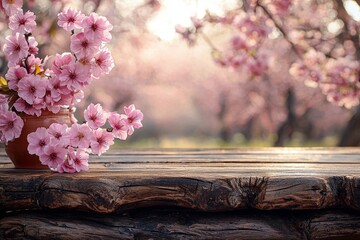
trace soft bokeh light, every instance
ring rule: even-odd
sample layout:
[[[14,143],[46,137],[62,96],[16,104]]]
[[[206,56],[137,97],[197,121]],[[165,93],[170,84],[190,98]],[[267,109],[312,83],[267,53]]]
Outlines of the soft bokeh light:
[[[156,15],[147,22],[147,26],[150,32],[157,36],[162,40],[169,41],[179,36],[175,31],[175,26],[179,25],[187,27],[191,25],[190,17],[195,17],[202,18],[206,14],[206,10],[221,16],[224,12],[225,9],[233,7],[239,2],[235,0],[198,0],[194,1],[188,0],[162,0],[162,7]]]
[[[346,11],[355,19],[353,20],[360,21],[360,8],[359,6],[355,1],[351,0],[346,0],[344,3]]]
[[[356,109],[345,109],[327,101],[318,82],[299,77],[303,72],[300,64],[294,67],[299,58],[290,44],[284,40],[284,33],[279,29],[274,28],[274,23],[267,18],[264,29],[271,29],[266,39],[258,39],[257,24],[232,26],[226,29],[226,24],[206,22],[199,35],[193,39],[175,32],[175,26],[190,27],[189,33],[193,34],[195,30],[190,17],[203,18],[208,10],[210,15],[225,16],[226,11],[235,8],[242,9],[237,19],[243,19],[249,12],[243,10],[246,1],[230,0],[130,0],[114,1],[110,0],[60,1],[39,0],[30,9],[37,13],[40,28],[36,32],[42,56],[69,51],[69,34],[58,28],[56,24],[57,13],[64,7],[74,7],[87,13],[95,11],[99,14],[107,17],[114,27],[112,31],[113,39],[109,46],[114,59],[115,67],[108,75],[94,81],[86,91],[83,105],[78,105],[76,114],[80,121],[85,106],[90,102],[103,104],[104,109],[111,111],[122,111],[123,106],[133,103],[144,112],[144,128],[134,134],[126,143],[120,142],[118,146],[157,147],[206,147],[273,146],[281,125],[288,117],[287,98],[290,89],[294,89],[295,101],[293,110],[296,116],[297,129],[287,141],[285,146],[335,146],[346,125]],[[343,35],[346,22],[340,19],[334,1],[323,1],[309,0],[290,2],[303,5],[299,10],[289,9],[290,16],[277,16],[278,23],[284,26],[287,36],[302,53],[313,47],[327,56],[333,53],[333,58],[344,58],[347,66],[359,60],[351,56],[358,47],[348,38],[342,42],[337,38]],[[234,58],[234,42],[242,38],[247,45],[248,59],[254,60],[256,56],[260,60],[248,68],[241,58]],[[357,33],[360,19],[360,8],[354,0],[343,0],[345,8],[355,21],[351,21],[351,34]],[[314,66],[312,77],[327,68],[344,67],[341,64],[317,67],[315,63],[325,55],[310,54],[307,65]],[[9,33],[4,18],[0,15],[0,48],[4,41],[1,37]],[[268,65],[265,74],[254,75],[248,69],[259,70],[258,66],[266,61]],[[273,13],[277,9],[270,6],[275,2],[286,2],[286,0],[270,1],[270,0],[259,1]],[[5,61],[0,51],[1,76],[6,69]],[[239,32],[248,28],[254,30],[253,36],[246,36]],[[231,64],[220,62],[227,57],[231,60]],[[350,69],[345,76],[352,77]],[[259,7],[256,12],[264,13]],[[240,40],[237,47],[242,48]]]

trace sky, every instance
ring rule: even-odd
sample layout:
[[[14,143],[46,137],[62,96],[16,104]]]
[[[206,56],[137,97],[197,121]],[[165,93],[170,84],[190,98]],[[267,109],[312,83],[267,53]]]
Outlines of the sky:
[[[170,0],[162,0],[162,7],[159,11],[153,18],[148,21],[147,26],[150,32],[151,32],[162,40],[167,41],[171,41],[177,37],[175,30],[175,25],[180,25],[186,27],[191,25],[190,17],[196,17],[200,18],[204,16],[207,10],[218,15],[222,15],[225,9],[229,8],[236,5],[238,1],[236,0]]]

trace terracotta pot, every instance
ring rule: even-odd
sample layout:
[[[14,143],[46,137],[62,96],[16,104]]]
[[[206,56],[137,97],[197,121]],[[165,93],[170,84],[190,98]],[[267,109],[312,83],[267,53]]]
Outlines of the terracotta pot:
[[[53,123],[57,123],[70,125],[72,121],[72,112],[69,111],[69,109],[61,109],[60,112],[55,114],[49,111],[43,111],[42,115],[38,117],[36,116],[32,116],[21,113],[17,114],[24,120],[24,126],[21,133],[20,137],[13,141],[9,142],[5,145],[5,150],[7,154],[12,161],[16,168],[37,169],[45,169],[49,167],[46,165],[42,165],[37,155],[29,155],[27,148],[28,147],[27,136],[28,134],[35,131],[39,127],[43,127],[47,128]]]

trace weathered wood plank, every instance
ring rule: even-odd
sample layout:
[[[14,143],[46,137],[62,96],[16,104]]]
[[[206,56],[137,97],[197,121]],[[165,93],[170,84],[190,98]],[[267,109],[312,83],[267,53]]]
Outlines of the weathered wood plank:
[[[119,212],[139,207],[154,206],[175,206],[204,211],[224,211],[253,208],[262,210],[289,209],[303,210],[308,209],[323,209],[337,207],[360,209],[360,177],[344,177],[250,177],[242,175],[235,177],[224,176],[220,177],[198,176],[190,174],[188,176],[170,172],[166,177],[155,173],[143,175],[131,172],[120,174],[116,172],[98,173],[94,172],[71,175],[51,173],[46,171],[31,172],[25,172],[14,174],[8,173],[0,175],[0,210],[39,209],[53,209],[64,208],[84,210],[102,213],[108,213]]]
[[[104,171],[124,173],[127,172],[131,172],[135,174],[142,172],[153,174],[157,172],[161,175],[166,173],[168,174],[172,172],[176,173],[190,173],[203,175],[205,172],[209,177],[229,174],[231,176],[235,174],[240,175],[245,175],[250,174],[265,176],[283,176],[295,174],[297,176],[342,176],[346,175],[355,176],[360,176],[360,164],[321,164],[285,163],[271,164],[249,163],[245,164],[221,163],[204,164],[200,163],[179,163],[175,164],[169,163],[164,164],[154,163],[133,164],[125,163],[115,163],[110,162],[106,163],[98,163],[90,164],[90,173],[102,172]],[[7,163],[6,168],[4,163],[4,168],[0,169],[0,175],[11,174],[22,174],[22,170],[13,169],[13,165]]]
[[[276,164],[272,165],[260,164],[245,164],[241,165],[225,164],[210,165],[195,164],[191,165],[187,164],[143,164],[139,165],[131,164],[105,163],[103,164],[92,164],[90,167],[90,171],[86,174],[99,174],[101,173],[123,175],[123,174],[130,175],[137,175],[142,176],[146,175],[157,176],[184,176],[189,177],[193,176],[212,177],[237,177],[242,176],[265,177],[278,176],[287,177],[296,176],[300,177],[313,176],[323,177],[336,176],[360,176],[360,164],[346,164],[342,165],[326,164],[320,166],[316,164]],[[29,173],[29,170],[21,170],[10,168],[0,169],[0,175],[18,175],[20,179],[24,173]],[[50,172],[50,170],[45,170],[45,172]],[[36,173],[38,171],[31,171]]]
[[[115,150],[101,157],[93,157],[90,171],[78,174],[57,174],[46,170],[36,171],[13,169],[10,162],[0,164],[0,210],[31,209],[51,209],[64,208],[79,209],[103,213],[112,213],[143,206],[176,206],[205,211],[225,211],[252,208],[269,210],[274,209],[321,209],[337,207],[360,209],[360,148],[332,149],[273,149],[243,149],[147,150]],[[5,155],[0,159],[8,159]]]
[[[201,163],[213,162],[246,163],[250,162],[269,163],[282,163],[286,162],[311,163],[360,163],[360,148],[356,148],[312,149],[297,149],[270,148],[268,149],[212,149],[207,150],[203,149],[185,150],[180,149],[176,150],[171,150],[165,149],[159,150],[143,149],[145,150],[131,149],[114,149],[100,157],[92,156],[91,162],[105,162],[132,163],[155,162],[161,163],[174,162],[203,162]],[[0,149],[0,162],[5,163],[9,163],[10,162],[3,149]]]
[[[152,149],[142,150],[116,149],[100,157],[92,156],[90,171],[78,174],[59,174],[46,170],[16,170],[0,148],[0,213],[0,239],[131,239],[311,239],[360,239],[360,148],[304,149],[270,148],[272,149],[168,149],[164,150]],[[152,209],[168,207],[180,207],[187,210],[172,209],[166,212]],[[323,211],[327,209],[344,209],[340,210]]]
[[[289,212],[233,212],[212,214],[179,210],[139,209],[139,210],[120,215],[96,215],[80,212],[56,212],[19,212],[9,213],[0,218],[0,239],[115,239],[308,239],[360,239],[360,214],[341,211]]]

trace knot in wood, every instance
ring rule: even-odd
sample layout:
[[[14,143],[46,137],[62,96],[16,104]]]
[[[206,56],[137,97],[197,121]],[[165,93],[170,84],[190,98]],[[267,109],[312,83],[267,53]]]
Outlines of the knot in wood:
[[[260,194],[262,196],[267,184],[267,179],[263,178],[256,178],[258,177],[253,178],[237,178],[229,179],[228,183],[231,190],[228,197],[228,202],[231,207],[236,208],[242,206],[249,206],[253,207],[258,203]]]

